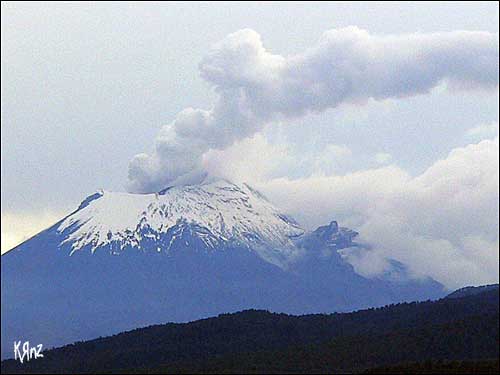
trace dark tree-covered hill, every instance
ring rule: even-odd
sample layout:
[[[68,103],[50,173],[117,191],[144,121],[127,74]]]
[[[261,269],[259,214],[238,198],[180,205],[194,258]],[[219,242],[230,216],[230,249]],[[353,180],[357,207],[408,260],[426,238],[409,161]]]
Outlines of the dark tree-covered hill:
[[[494,290],[498,290],[499,288],[499,284],[488,284],[490,285],[474,286],[470,286],[459,289],[447,295],[446,298],[457,298],[478,294],[483,293],[487,291]]]
[[[259,310],[250,310],[182,324],[168,324],[152,326],[85,342],[80,342],[44,352],[45,357],[22,364],[12,360],[2,361],[2,373],[47,373],[94,372],[153,373],[157,372],[184,373],[200,372],[207,373],[263,373],[296,372],[300,373],[359,372],[374,368],[429,361],[461,361],[496,360],[499,355],[499,293],[497,287],[481,293],[418,303],[405,303],[341,314],[292,316]]]

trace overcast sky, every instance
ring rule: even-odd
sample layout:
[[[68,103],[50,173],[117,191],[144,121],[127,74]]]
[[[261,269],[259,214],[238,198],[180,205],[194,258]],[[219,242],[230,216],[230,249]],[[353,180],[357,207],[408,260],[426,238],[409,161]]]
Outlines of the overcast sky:
[[[467,277],[473,282],[498,280],[498,183],[492,180],[498,179],[498,39],[499,9],[497,3],[278,3],[184,4],[136,3],[23,4],[2,2],[2,125],[1,154],[2,252],[66,214],[97,189],[147,191],[200,171],[252,182],[309,228],[335,218],[364,231],[366,241],[378,242],[370,260],[349,255],[361,274],[379,273],[389,256],[413,265],[416,275],[428,267],[414,252],[454,256],[456,272],[474,268]],[[193,107],[207,119],[201,126],[210,128],[211,135],[226,127],[214,140],[194,146],[187,129],[198,126],[182,110]],[[245,95],[252,117],[227,117],[236,84]],[[169,142],[182,145],[166,154],[155,152],[155,143],[164,139],[166,125]],[[174,155],[191,155],[181,169],[172,170],[167,161]],[[441,267],[433,276],[454,284]],[[371,67],[361,76],[350,67],[361,65]],[[470,231],[479,216],[487,214],[480,227]],[[415,214],[422,206],[429,210],[420,216]],[[453,229],[443,225],[442,220],[455,223]],[[349,91],[338,82],[352,82]],[[425,219],[432,214],[438,222]],[[445,213],[435,208],[442,203]],[[439,185],[443,173],[447,180]],[[408,231],[408,225],[419,226]]]

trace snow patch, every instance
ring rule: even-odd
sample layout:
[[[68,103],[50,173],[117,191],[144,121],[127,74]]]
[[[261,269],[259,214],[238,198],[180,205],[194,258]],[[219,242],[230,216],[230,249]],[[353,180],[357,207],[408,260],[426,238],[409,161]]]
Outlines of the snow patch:
[[[297,250],[291,239],[305,233],[297,223],[281,213],[262,195],[244,183],[241,187],[226,181],[222,180],[204,184],[167,188],[160,193],[148,194],[135,194],[104,191],[95,194],[84,201],[77,211],[70,215],[58,226],[57,231],[65,234],[65,239],[61,244],[69,244],[73,253],[87,247],[93,252],[112,243],[119,243],[120,249],[127,247],[140,248],[142,239],[156,241],[161,235],[182,222],[206,229],[208,233],[197,233],[198,237],[206,244],[207,248],[214,248],[217,241],[232,242],[251,247],[264,259],[273,263],[278,263],[277,257],[291,257]],[[156,251],[164,250],[157,245]]]

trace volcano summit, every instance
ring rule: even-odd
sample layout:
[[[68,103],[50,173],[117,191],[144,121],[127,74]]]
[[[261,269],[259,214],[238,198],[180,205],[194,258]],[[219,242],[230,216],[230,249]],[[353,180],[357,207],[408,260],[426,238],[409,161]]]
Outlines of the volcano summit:
[[[11,355],[12,341],[29,338],[48,347],[115,333],[147,325],[170,321],[181,322],[244,309],[255,308],[296,314],[344,311],[408,300],[435,298],[444,295],[443,286],[432,280],[411,280],[401,265],[395,264],[395,272],[384,278],[368,279],[358,275],[338,250],[362,247],[355,242],[357,233],[334,222],[309,232],[276,208],[261,194],[246,184],[238,186],[223,179],[196,185],[172,187],[153,194],[137,194],[106,192],[101,191],[87,197],[74,212],[2,256],[2,337],[3,357]]]

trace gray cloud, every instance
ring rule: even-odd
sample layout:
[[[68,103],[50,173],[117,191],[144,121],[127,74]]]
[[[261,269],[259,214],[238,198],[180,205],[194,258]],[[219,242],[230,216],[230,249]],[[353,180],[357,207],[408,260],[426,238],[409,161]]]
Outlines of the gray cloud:
[[[129,190],[137,192],[157,191],[167,185],[195,181],[206,172],[203,167],[203,155],[210,150],[222,150],[241,140],[260,132],[265,124],[271,121],[297,117],[335,107],[343,103],[361,104],[372,98],[377,100],[406,97],[426,93],[440,84],[446,84],[450,90],[489,89],[497,87],[499,78],[498,34],[462,31],[440,33],[376,36],[355,27],[326,31],[318,44],[300,54],[289,56],[274,55],[265,49],[258,33],[248,28],[231,34],[215,45],[200,65],[201,76],[214,87],[217,97],[216,105],[210,110],[188,108],[178,114],[175,120],[162,128],[156,139],[154,151],[150,154],[138,154],[129,163]]]
[[[314,227],[334,219],[359,231],[361,241],[369,245],[370,251],[346,250],[343,254],[361,275],[374,276],[386,271],[390,264],[389,260],[396,260],[407,266],[414,277],[431,276],[450,288],[460,287],[466,285],[499,282],[499,244],[499,148],[498,137],[452,150],[446,158],[436,162],[420,175],[413,177],[399,167],[391,166],[355,172],[341,176],[315,176],[299,179],[278,178],[260,182],[256,186],[273,201],[300,221]]]

